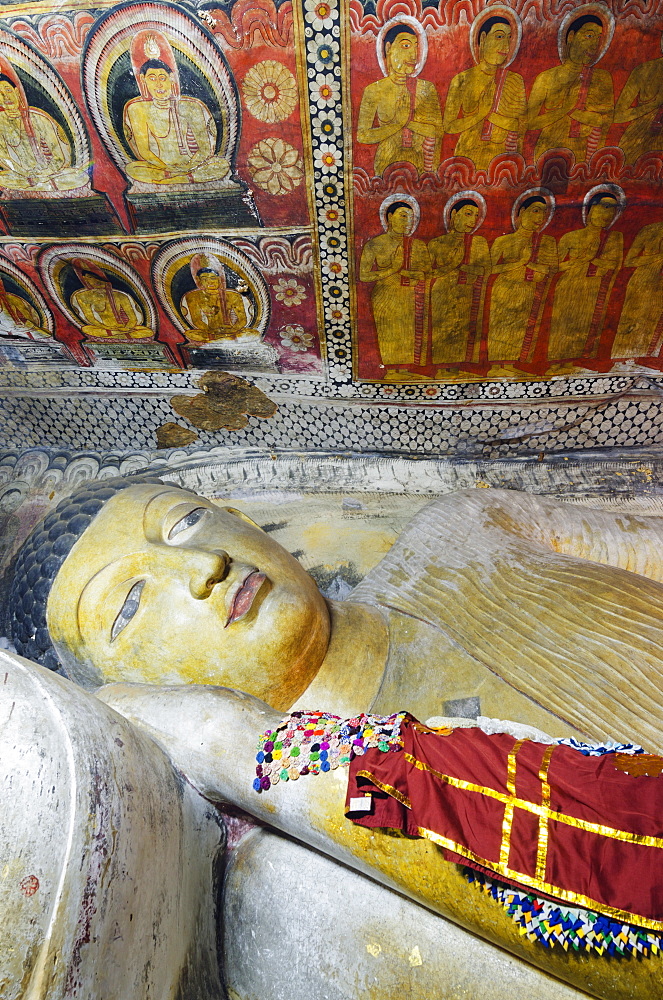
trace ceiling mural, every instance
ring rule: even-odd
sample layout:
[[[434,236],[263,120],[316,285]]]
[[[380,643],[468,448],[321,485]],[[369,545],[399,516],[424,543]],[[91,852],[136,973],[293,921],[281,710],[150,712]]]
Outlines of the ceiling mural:
[[[237,0],[233,3],[129,2],[88,7],[37,0],[0,7],[0,365],[6,371],[171,372],[229,370],[259,377],[287,394],[397,401],[449,399],[473,383],[490,387],[490,398],[513,399],[515,386],[550,383],[545,395],[574,378],[580,395],[616,378],[663,371],[663,105],[663,2],[621,3],[521,0],[504,3],[403,0]]]

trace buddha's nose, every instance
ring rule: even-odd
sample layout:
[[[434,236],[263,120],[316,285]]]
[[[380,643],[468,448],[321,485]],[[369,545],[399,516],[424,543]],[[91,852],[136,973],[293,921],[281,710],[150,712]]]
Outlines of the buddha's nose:
[[[230,556],[223,550],[215,550],[214,552],[198,551],[194,554],[192,559],[193,565],[190,580],[190,590],[193,597],[197,599],[205,599],[210,596],[215,585],[224,580],[228,573],[232,561]]]

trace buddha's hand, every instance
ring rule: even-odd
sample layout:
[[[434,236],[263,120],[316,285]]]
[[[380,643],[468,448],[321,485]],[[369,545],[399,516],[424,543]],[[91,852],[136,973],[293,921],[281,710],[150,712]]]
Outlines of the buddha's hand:
[[[282,716],[255,697],[233,689],[204,685],[191,685],[160,687],[151,685],[118,683],[104,686],[95,692],[97,697],[156,740],[168,754],[172,762],[203,795],[215,801],[225,801],[241,805],[249,801],[255,770],[255,749],[259,735],[266,730],[277,726]]]
[[[494,89],[492,85],[488,85],[482,92],[480,96],[478,105],[477,112],[481,117],[486,117],[491,112],[494,98]]]
[[[404,92],[400,93],[396,102],[394,115],[392,119],[392,123],[400,127],[404,127],[408,122],[410,118],[410,98],[409,93],[406,89]]]

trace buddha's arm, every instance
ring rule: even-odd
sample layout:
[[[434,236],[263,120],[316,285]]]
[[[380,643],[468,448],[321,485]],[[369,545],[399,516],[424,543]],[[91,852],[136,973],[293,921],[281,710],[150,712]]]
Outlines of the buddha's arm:
[[[576,89],[574,88],[566,94],[566,99],[556,107],[542,111],[548,98],[548,83],[547,74],[542,73],[535,79],[528,104],[527,113],[528,129],[533,130],[545,129],[555,124],[566,116],[574,106],[576,99]]]
[[[526,111],[526,98],[524,82],[521,76],[515,73],[509,73],[505,85],[503,94],[499,104],[498,111],[489,115],[488,120],[498,127],[510,131],[520,131],[520,122]]]
[[[122,306],[125,306],[130,315],[128,321],[128,326],[143,325],[143,315],[138,305],[133,298],[133,297],[125,293],[120,293]],[[116,300],[119,294],[115,292]]]
[[[189,126],[198,146],[198,150],[191,156],[191,165],[195,166],[208,160],[213,154],[216,141],[216,128],[212,117],[207,108],[201,102],[190,100],[180,101],[180,115],[182,130],[185,134]]]
[[[428,246],[428,250],[431,262],[431,276],[435,278],[445,276],[458,268],[464,257],[464,248],[462,244],[458,246],[447,248],[444,243],[434,240]]]
[[[661,242],[661,235],[652,237],[643,230],[636,237],[627,254],[624,263],[624,267],[629,268],[636,268],[645,265],[653,266],[660,263],[663,264],[663,254],[660,250]]]
[[[58,133],[56,124],[44,115],[31,115],[37,140],[48,148],[51,154],[45,168],[48,173],[55,173],[67,166],[70,160],[65,154]]]
[[[476,127],[486,118],[492,105],[492,88],[487,85],[479,96],[477,109],[473,112],[461,114],[464,110],[463,101],[465,88],[463,74],[460,74],[452,80],[446,100],[443,126],[444,132],[457,135]]]
[[[578,250],[577,243],[577,237],[574,231],[563,235],[560,240],[559,244],[558,261],[558,268],[561,273],[567,271],[572,267],[584,262],[590,263],[591,258],[591,252],[583,254],[573,252]]]
[[[144,102],[137,102],[128,108],[128,118],[133,137],[134,144],[140,159],[164,170],[168,170],[168,164],[150,149],[150,132],[145,109]]]
[[[421,100],[417,102],[413,117],[407,124],[411,131],[424,137],[435,138],[441,138],[444,132],[439,98],[435,86],[430,82],[422,81],[421,86],[423,92]]]
[[[619,269],[621,267],[623,258],[623,234],[618,232],[612,232],[608,239],[606,245],[602,254],[593,259],[592,263],[596,266],[599,271],[607,272]]]
[[[571,117],[582,124],[598,127],[607,127],[613,122],[614,108],[614,92],[612,78],[606,71],[598,71],[591,85],[584,110],[576,109],[571,112]]]
[[[231,325],[233,332],[237,332],[247,327],[248,323],[244,302],[240,294],[236,292],[228,291],[226,294],[228,309],[230,316]]]
[[[375,268],[376,260],[376,256],[370,240],[363,249],[360,264],[360,280],[366,282],[373,282],[394,276],[400,273],[400,266],[402,262],[402,247],[397,249],[392,260],[392,267],[389,269],[383,269]]]
[[[365,90],[362,96],[357,127],[357,142],[364,144],[377,144],[394,135],[406,125],[409,114],[409,105],[400,99],[394,102],[394,110],[392,120],[383,125],[373,126],[378,110],[378,101],[369,85]],[[404,94],[407,98],[407,90]]]
[[[516,923],[489,900],[482,900],[471,890],[458,866],[445,860],[436,845],[427,840],[392,836],[351,823],[344,814],[348,769],[341,768],[272,786],[267,793],[257,794],[252,789],[254,754],[258,734],[274,725],[280,717],[257,699],[221,688],[191,686],[167,688],[117,684],[100,689],[97,696],[160,743],[174,764],[201,793],[213,801],[229,801],[266,823],[437,912],[564,981],[574,983],[582,990],[591,978],[594,996],[609,1000],[649,1000],[657,993],[660,973],[656,964],[621,962],[617,968],[601,958],[574,955],[572,960],[559,948],[548,950],[523,938]]]
[[[536,263],[529,262],[528,266],[542,277],[542,278],[553,274],[558,270],[558,258],[556,241],[551,237],[543,237],[540,250]]]
[[[526,266],[531,255],[531,249],[529,244],[524,244],[522,253],[520,257],[514,260],[505,261],[503,257],[503,249],[506,243],[511,237],[498,237],[493,244],[490,252],[491,260],[491,273],[498,275],[515,271]]]
[[[101,318],[97,313],[83,291],[73,293],[71,300],[72,305],[85,324],[99,326],[103,326],[104,324]]]
[[[643,66],[637,66],[631,73],[616,103],[614,118],[614,123],[624,123],[631,122],[656,109],[658,102],[657,97],[645,102],[639,103],[633,106],[635,101],[639,99],[643,82],[642,78]]]

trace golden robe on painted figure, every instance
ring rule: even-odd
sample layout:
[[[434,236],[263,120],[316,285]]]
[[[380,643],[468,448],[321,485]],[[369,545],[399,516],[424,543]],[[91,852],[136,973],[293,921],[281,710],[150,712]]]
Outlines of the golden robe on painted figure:
[[[127,174],[135,181],[151,184],[192,184],[220,180],[228,174],[230,168],[227,160],[215,154],[217,132],[212,113],[200,99],[181,95],[177,65],[170,44],[164,36],[154,31],[142,31],[133,40],[131,47],[132,65],[141,96],[131,100],[124,106],[123,121],[125,137],[136,158],[125,166]]]
[[[26,336],[32,339],[32,334],[36,333],[42,336],[50,336],[49,332],[41,327],[41,320],[38,312],[32,305],[21,296],[7,292],[3,281],[0,278],[0,336]]]
[[[595,355],[606,314],[612,288],[623,259],[623,233],[608,231],[619,207],[615,196],[604,193],[596,196],[589,208],[585,227],[564,234],[559,241],[559,270],[563,273],[556,286],[553,304],[548,354],[550,360],[590,358]]]
[[[517,216],[515,232],[497,238],[491,248],[491,272],[497,276],[492,288],[490,307],[488,341],[488,357],[490,361],[529,361],[535,346],[552,277],[558,266],[556,238],[539,232],[546,222],[548,211],[546,198],[536,195],[524,200]]]
[[[133,340],[153,337],[153,331],[143,325],[144,320],[142,311],[131,295],[114,287],[102,269],[92,262],[78,259],[72,262],[77,277],[83,286],[71,295],[71,305],[83,322],[81,329],[86,336],[98,339],[114,339]]]
[[[625,258],[624,267],[635,269],[629,281],[616,335],[611,352],[613,358],[639,357],[656,355],[660,349],[663,338],[663,221],[644,226],[638,233]]]
[[[430,269],[430,257],[425,244],[409,235],[413,228],[414,218],[412,206],[407,201],[394,201],[386,210],[386,232],[369,240],[363,248],[360,265],[360,280],[372,283],[371,304],[382,365],[416,364],[424,363],[423,335],[426,303],[426,278]]]
[[[619,140],[619,146],[623,149],[626,163],[632,164],[643,154],[663,149],[663,58],[658,58],[641,64],[633,69],[617,101],[614,119],[616,123],[630,123]]]
[[[614,97],[612,78],[607,71],[595,68],[593,63],[602,44],[604,26],[597,16],[589,15],[575,19],[567,30],[564,42],[566,57],[561,65],[544,71],[536,77],[529,99],[527,117],[529,130],[540,130],[534,153],[535,160],[549,150],[561,148],[570,149],[578,162],[584,161],[605,144],[605,138],[613,119]]]
[[[439,164],[441,143],[443,133],[440,103],[435,86],[427,81],[414,77],[420,60],[419,39],[414,28],[406,23],[393,25],[382,38],[384,66],[388,73],[384,78],[367,86],[362,95],[357,128],[357,142],[377,146],[374,163],[374,173],[379,176],[392,163],[403,161],[412,163],[419,172],[435,170]]]
[[[0,188],[15,191],[67,191],[87,185],[89,179],[86,171],[72,166],[72,154],[71,145],[62,127],[45,111],[29,106],[21,81],[7,60],[0,56]]]
[[[485,278],[490,268],[490,255],[487,241],[483,236],[474,234],[479,214],[479,206],[464,198],[450,213],[450,230],[446,235],[435,238],[427,245],[432,267],[430,300],[432,343],[432,364],[440,364],[479,360],[475,356],[478,351],[485,290]]]
[[[193,329],[187,331],[187,337],[192,341],[209,342],[223,339],[232,341],[241,335],[256,332],[248,329],[249,323],[245,302],[240,292],[227,287],[223,265],[210,255],[196,254],[191,262],[191,272],[197,287],[183,296],[181,307],[184,316]]]
[[[447,134],[459,135],[453,155],[470,158],[477,169],[485,169],[496,156],[510,152],[520,152],[522,147],[522,122],[526,109],[525,85],[521,76],[504,68],[512,47],[512,28],[506,18],[496,16],[488,19],[481,27],[479,33],[479,60],[477,65],[459,74],[452,79],[445,105],[444,129]]]

